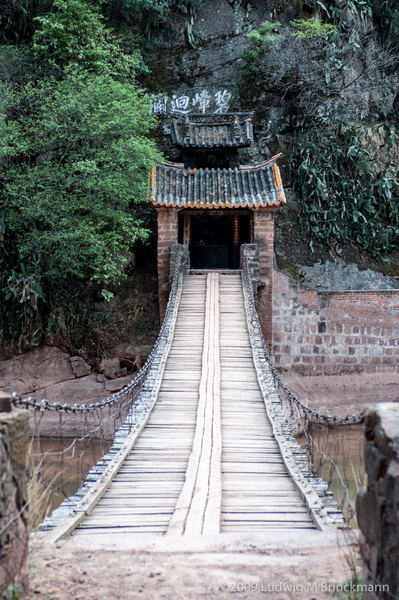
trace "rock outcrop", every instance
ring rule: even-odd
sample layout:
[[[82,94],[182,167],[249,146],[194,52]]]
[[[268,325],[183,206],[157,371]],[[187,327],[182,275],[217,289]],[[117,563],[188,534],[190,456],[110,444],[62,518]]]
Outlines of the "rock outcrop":
[[[42,346],[37,348],[30,352],[18,355],[11,359],[0,362],[0,390],[7,392],[16,392],[21,395],[33,393],[63,382],[75,379],[75,376],[72,370],[69,354],[56,347],[46,346]]]
[[[89,404],[98,402],[121,389],[130,382],[134,375],[127,375],[127,367],[121,368],[119,358],[102,360],[100,370],[104,371],[100,374],[95,371],[91,372],[90,366],[80,357],[73,357],[59,348],[47,346],[42,346],[32,351],[7,360],[0,361],[0,391],[11,393],[16,392],[21,396],[25,398],[29,396],[38,401],[45,399],[50,403]],[[53,436],[59,433],[59,416],[57,412],[51,411],[41,418],[40,431],[42,436]],[[70,415],[63,418],[63,435],[76,434],[76,418]],[[32,432],[35,428],[33,413],[30,413]]]

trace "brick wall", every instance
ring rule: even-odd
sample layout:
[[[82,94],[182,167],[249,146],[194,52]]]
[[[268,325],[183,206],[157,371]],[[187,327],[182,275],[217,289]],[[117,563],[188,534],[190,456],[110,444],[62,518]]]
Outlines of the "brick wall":
[[[399,371],[399,292],[395,290],[391,291],[323,292],[305,287],[275,269],[273,277],[273,346],[272,353],[277,366],[306,374],[315,373],[326,373],[392,371]]]
[[[261,285],[258,287],[257,298],[257,307],[259,320],[264,338],[270,351],[272,345],[273,303],[272,299],[273,287],[273,252],[274,222],[273,213],[268,209],[259,209],[253,212],[253,227],[254,241],[259,251],[259,277]]]
[[[160,319],[161,325],[164,318],[169,294],[169,281],[170,259],[170,247],[178,242],[178,210],[174,208],[157,208],[158,218],[158,244],[157,248],[158,256],[158,287],[159,301]]]

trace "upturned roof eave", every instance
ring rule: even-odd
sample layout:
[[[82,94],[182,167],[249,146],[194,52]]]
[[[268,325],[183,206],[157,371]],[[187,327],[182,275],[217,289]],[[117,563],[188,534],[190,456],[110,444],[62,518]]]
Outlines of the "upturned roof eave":
[[[240,166],[233,169],[219,169],[215,170],[203,169],[185,169],[183,163],[173,163],[167,162],[158,166],[161,170],[163,167],[168,170],[162,176],[166,186],[174,184],[175,188],[168,192],[165,186],[158,185],[157,177],[157,166],[152,170],[151,194],[150,205],[157,207],[207,209],[224,209],[263,208],[276,209],[286,204],[286,200],[279,169],[275,161],[282,155],[281,153],[260,164],[252,166]],[[186,188],[187,192],[179,195],[180,189],[177,180],[183,181],[183,176],[187,181]],[[209,182],[212,177],[212,190]],[[240,174],[243,181],[239,182]],[[218,181],[215,187],[216,177]]]

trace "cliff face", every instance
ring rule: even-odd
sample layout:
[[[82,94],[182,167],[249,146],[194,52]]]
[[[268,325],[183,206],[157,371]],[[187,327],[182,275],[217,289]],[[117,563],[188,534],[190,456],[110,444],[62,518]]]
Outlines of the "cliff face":
[[[341,196],[350,208],[358,192],[350,189],[355,181],[366,181],[358,195],[376,196],[384,189],[385,199],[390,195],[391,212],[398,215],[390,230],[399,232],[398,191],[396,181],[399,162],[395,134],[399,106],[397,101],[398,79],[397,57],[385,48],[378,27],[378,14],[373,22],[355,15],[342,14],[336,18],[341,35],[348,31],[348,18],[357,22],[357,31],[338,42],[315,36],[299,40],[294,34],[293,20],[300,18],[310,22],[317,9],[315,0],[307,0],[306,5],[294,0],[251,0],[240,3],[236,0],[204,0],[197,8],[193,28],[203,41],[194,48],[190,46],[182,34],[188,18],[177,9],[143,46],[143,56],[151,71],[151,75],[142,75],[142,81],[152,99],[153,110],[160,118],[160,125],[155,134],[159,147],[170,161],[179,160],[179,152],[172,143],[170,132],[170,116],[202,112],[253,111],[255,142],[251,148],[240,150],[241,164],[257,164],[282,151],[284,155],[279,162],[287,198],[287,207],[276,212],[275,223],[275,268],[319,290],[390,289],[399,287],[399,249],[395,249],[384,256],[390,262],[376,261],[366,247],[332,235],[326,244],[320,245],[314,231],[304,226],[304,219],[314,216],[313,225],[323,216],[323,211],[304,215],[304,202],[318,192],[316,182],[333,171],[329,162],[336,154],[333,147],[337,118],[357,123],[346,146],[342,144],[350,125],[341,129],[340,136],[343,170],[339,161],[337,171],[343,175],[341,183],[346,187]],[[113,290],[116,296],[112,303],[95,302],[85,338],[90,338],[87,352],[94,354],[92,367],[99,351],[109,352],[122,342],[135,346],[133,361],[138,354],[145,359],[145,350],[153,343],[158,325],[155,270],[156,256],[156,219],[149,208],[139,207],[145,226],[152,230],[151,247],[135,248],[138,260],[138,270]],[[30,64],[27,53],[14,53],[12,46],[0,46],[0,78],[5,81],[24,81]],[[309,163],[321,157],[325,159],[324,173],[304,175],[302,150],[312,144],[317,148]],[[117,38],[126,36],[126,43],[135,36],[134,27],[113,23]],[[326,184],[326,203],[333,205],[337,198]],[[253,34],[260,31],[265,21],[270,26],[257,43]],[[372,224],[379,210],[370,211],[366,218]],[[362,238],[373,240],[374,232],[371,227]],[[11,357],[12,353],[3,352],[0,347],[0,361]],[[356,169],[352,173],[347,163],[357,159]],[[324,0],[323,4],[329,8],[339,0]],[[316,130],[319,136],[315,143],[311,137]],[[391,163],[390,171],[385,168],[388,156]],[[362,218],[353,213],[353,219],[362,223]],[[278,35],[284,40],[275,45]],[[310,138],[301,142],[307,134]]]
[[[188,46],[182,38],[181,30],[186,20],[185,16],[178,13],[174,14],[157,39],[153,55],[147,57],[152,74],[144,82],[151,93],[159,95],[154,101],[154,112],[163,117],[162,130],[164,136],[159,139],[161,147],[169,159],[177,159],[176,149],[170,143],[168,117],[181,114],[256,109],[256,125],[259,133],[265,129],[270,134],[276,125],[280,111],[272,106],[274,99],[271,95],[266,103],[266,95],[256,84],[252,85],[251,98],[240,99],[243,92],[241,71],[245,61],[238,56],[248,44],[247,34],[271,16],[271,10],[263,1],[257,0],[251,4],[251,10],[247,11],[240,7],[236,10],[225,0],[205,0],[197,10],[197,17],[193,27],[203,40],[203,44],[194,49]],[[256,135],[258,143],[252,150],[243,153],[242,162],[256,162],[271,155],[271,151],[265,143],[264,135]]]
[[[255,144],[251,148],[240,151],[241,164],[257,164],[283,150],[284,156],[279,162],[289,205],[276,214],[275,256],[277,268],[320,289],[331,289],[331,278],[343,289],[364,288],[383,289],[399,287],[399,252],[394,250],[389,253],[389,261],[376,260],[366,246],[332,237],[322,246],[316,238],[311,249],[312,234],[298,224],[302,200],[295,190],[299,157],[292,157],[298,150],[298,136],[313,128],[330,133],[338,120],[356,123],[365,128],[358,142],[362,149],[370,154],[371,164],[377,169],[386,160],[388,149],[390,162],[397,168],[399,163],[395,148],[388,148],[390,138],[384,122],[394,120],[398,81],[397,59],[383,48],[382,42],[372,24],[359,21],[357,34],[347,42],[362,46],[354,57],[344,47],[335,55],[334,44],[325,39],[300,40],[292,36],[292,20],[300,18],[309,20],[310,12],[298,11],[299,3],[256,0],[235,7],[226,0],[206,0],[198,7],[193,27],[204,43],[193,49],[181,37],[186,17],[179,13],[173,14],[161,31],[146,59],[152,72],[143,82],[153,97],[153,111],[161,117],[161,124],[157,133],[159,146],[170,161],[179,161],[179,152],[172,144],[170,135],[170,117],[201,112],[254,111]],[[258,29],[266,20],[275,24],[273,35],[285,36],[283,43],[262,48],[253,46],[256,50],[251,59],[242,59],[243,52],[252,46],[247,34]],[[346,63],[341,70],[336,66],[339,55]],[[380,273],[377,277],[370,277],[367,268]],[[361,19],[355,15],[342,15],[342,19]]]

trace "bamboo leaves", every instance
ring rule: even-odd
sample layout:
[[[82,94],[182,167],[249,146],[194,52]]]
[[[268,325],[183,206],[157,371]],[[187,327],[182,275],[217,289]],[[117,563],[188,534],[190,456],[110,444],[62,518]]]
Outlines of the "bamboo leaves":
[[[395,226],[399,221],[399,175],[397,166],[390,162],[390,153],[385,154],[385,164],[377,164],[366,147],[375,134],[356,124],[341,124],[331,129],[320,129],[298,135],[294,145],[291,168],[294,173],[294,186],[301,199],[299,217],[303,229],[310,232],[313,238],[327,244],[349,240],[356,242],[362,250],[368,250],[375,258],[397,247],[399,243],[399,230]],[[394,136],[396,132],[385,129],[385,136]]]

